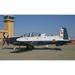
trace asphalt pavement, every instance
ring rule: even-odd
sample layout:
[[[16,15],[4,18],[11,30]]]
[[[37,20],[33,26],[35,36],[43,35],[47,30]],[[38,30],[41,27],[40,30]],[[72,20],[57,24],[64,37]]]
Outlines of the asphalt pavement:
[[[58,47],[54,45],[49,45],[49,47],[47,48],[44,46],[34,47],[36,48],[32,50],[28,50],[24,47],[23,47],[19,49],[19,48],[15,50],[14,51],[12,46],[6,47],[8,48],[4,48],[2,49],[0,44],[0,60],[75,60],[75,45],[66,45]]]

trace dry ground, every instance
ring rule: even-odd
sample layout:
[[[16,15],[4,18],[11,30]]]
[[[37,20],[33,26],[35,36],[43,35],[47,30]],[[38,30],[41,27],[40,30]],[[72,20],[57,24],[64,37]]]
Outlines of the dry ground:
[[[15,51],[10,47],[6,49],[0,49],[0,60],[75,60],[75,45],[66,45],[58,47],[54,46],[55,45],[50,45],[49,48],[41,47],[37,47],[33,50],[29,50],[29,51],[24,48],[20,49],[18,49]]]

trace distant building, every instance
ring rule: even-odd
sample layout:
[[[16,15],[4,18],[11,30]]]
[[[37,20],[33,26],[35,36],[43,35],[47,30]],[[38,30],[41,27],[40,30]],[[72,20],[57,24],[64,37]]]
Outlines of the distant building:
[[[4,29],[0,29],[0,42],[3,38],[3,34],[6,33],[4,34],[9,36],[7,37],[12,37],[14,34],[14,17],[12,16],[4,16]]]
[[[75,44],[75,40],[71,40],[71,43],[74,44]]]

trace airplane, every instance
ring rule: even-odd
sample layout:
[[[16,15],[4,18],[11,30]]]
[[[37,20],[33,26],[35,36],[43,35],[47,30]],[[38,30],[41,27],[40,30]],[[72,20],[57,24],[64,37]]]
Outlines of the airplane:
[[[64,27],[63,26],[60,30],[60,35],[59,36],[53,35],[48,35],[45,33],[41,34],[37,33],[27,33],[21,36],[17,37],[15,37],[7,38],[7,42],[10,44],[21,46],[26,46],[27,49],[32,49],[30,50],[34,49],[34,46],[47,45],[51,44],[55,44],[56,46],[60,46],[64,45],[71,42],[70,41],[70,40],[68,36],[67,29]],[[16,49],[16,48],[15,47],[15,49]]]

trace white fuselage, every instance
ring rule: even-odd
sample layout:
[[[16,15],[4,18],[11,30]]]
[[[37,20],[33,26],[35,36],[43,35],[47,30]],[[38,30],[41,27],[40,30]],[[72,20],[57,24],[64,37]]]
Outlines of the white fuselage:
[[[59,36],[36,36],[34,37],[22,37],[17,39],[17,41],[59,41],[57,40],[62,41],[64,41],[62,40],[64,39]]]
[[[45,33],[41,34],[35,33],[27,33],[23,35],[18,37],[15,39],[15,38],[10,41],[11,44],[17,45],[21,45],[25,46],[26,44],[27,48],[29,46],[42,45],[56,44],[56,46],[62,45],[67,43],[71,40],[67,38],[69,37],[68,36],[66,28],[62,27],[60,31],[60,35],[59,36],[55,36],[51,35],[53,36],[48,35]]]

